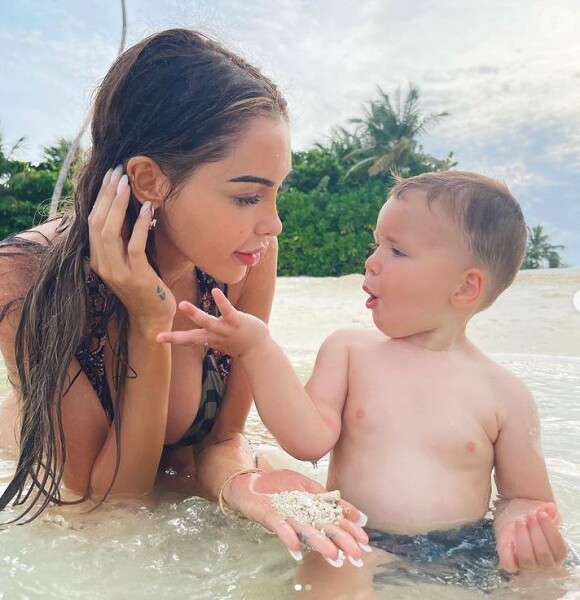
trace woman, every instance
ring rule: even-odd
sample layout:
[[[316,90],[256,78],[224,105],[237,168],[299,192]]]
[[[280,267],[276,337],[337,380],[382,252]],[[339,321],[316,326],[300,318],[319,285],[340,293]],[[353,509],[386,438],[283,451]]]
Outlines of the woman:
[[[356,560],[368,538],[356,521],[362,519],[354,507],[347,510],[349,518],[322,535],[313,528],[289,523],[273,510],[265,494],[288,489],[322,490],[316,483],[292,471],[258,471],[242,430],[251,404],[250,388],[236,360],[211,349],[172,347],[154,341],[159,332],[191,327],[188,317],[176,312],[177,302],[187,298],[215,315],[211,289],[220,285],[234,305],[267,321],[271,307],[276,273],[277,237],[282,228],[276,210],[276,193],[292,167],[286,105],[278,89],[255,68],[200,33],[179,29],[154,34],[121,54],[104,79],[95,101],[92,125],[92,147],[75,185],[73,212],[4,241],[1,250],[0,344],[14,389],[7,402],[20,407],[19,457],[15,476],[0,500],[0,508],[28,501],[22,517],[35,518],[49,503],[62,503],[61,483],[84,499],[144,495],[151,491],[159,471],[171,470],[198,484],[190,490],[219,500],[278,534],[293,556],[299,557],[299,538],[332,561],[341,549]]]

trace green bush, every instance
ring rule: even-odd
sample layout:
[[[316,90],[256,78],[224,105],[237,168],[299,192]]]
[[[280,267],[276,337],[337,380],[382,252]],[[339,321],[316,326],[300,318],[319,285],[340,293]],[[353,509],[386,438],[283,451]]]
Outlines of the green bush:
[[[279,204],[279,212],[284,228],[279,238],[278,275],[338,276],[346,274],[363,272],[365,259],[368,256],[378,213],[386,198],[387,193],[384,184],[374,181],[361,188],[341,193],[332,193],[325,191],[313,191],[308,194],[292,189],[280,195]]]
[[[25,200],[20,200],[10,196],[0,196],[0,240],[10,235],[27,229],[41,222],[46,218],[49,204],[41,205]]]

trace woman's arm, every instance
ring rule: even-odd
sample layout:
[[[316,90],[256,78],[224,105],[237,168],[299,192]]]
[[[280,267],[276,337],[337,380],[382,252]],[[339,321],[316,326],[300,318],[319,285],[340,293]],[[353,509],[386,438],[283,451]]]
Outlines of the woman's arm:
[[[89,218],[90,264],[124,305],[129,317],[128,338],[128,367],[134,375],[127,377],[119,397],[114,398],[116,405],[116,418],[120,419],[119,436],[120,446],[118,450],[114,428],[110,429],[93,466],[90,484],[92,495],[100,496],[107,491],[113,478],[118,455],[120,459],[111,494],[144,495],[152,489],[158,469],[165,436],[171,375],[171,350],[156,344],[155,337],[158,332],[171,327],[176,308],[173,295],[148,262],[145,249],[152,217],[151,202],[145,202],[128,240],[123,239],[123,231],[130,194],[127,175],[120,176],[122,171],[119,167],[105,177],[104,182]]]

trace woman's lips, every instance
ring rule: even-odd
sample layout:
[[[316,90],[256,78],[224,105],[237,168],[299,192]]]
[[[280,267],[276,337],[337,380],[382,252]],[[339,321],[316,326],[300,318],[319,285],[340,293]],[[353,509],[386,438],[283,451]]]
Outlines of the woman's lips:
[[[234,252],[234,255],[237,259],[239,261],[246,266],[253,267],[259,262],[261,255],[262,250],[257,250],[253,251],[245,252],[238,251]]]

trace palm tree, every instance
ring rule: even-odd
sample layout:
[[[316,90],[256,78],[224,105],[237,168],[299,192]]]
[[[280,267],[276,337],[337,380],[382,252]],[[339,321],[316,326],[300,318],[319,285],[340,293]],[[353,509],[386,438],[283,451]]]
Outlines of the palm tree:
[[[433,113],[423,115],[419,106],[420,91],[417,86],[410,84],[405,96],[398,87],[393,103],[388,95],[378,86],[379,99],[369,102],[364,109],[364,117],[349,120],[357,127],[359,145],[351,154],[352,158],[358,159],[349,172],[354,172],[364,167],[368,167],[368,174],[372,177],[390,173],[394,168],[403,174],[408,174],[414,158],[418,158],[433,170],[447,169],[455,165],[451,161],[451,154],[443,161],[423,153],[417,138],[427,131],[429,125],[437,122],[448,114],[447,112]]]
[[[539,224],[531,228],[528,226],[528,237],[526,253],[521,269],[536,269],[545,267],[547,262],[548,268],[557,268],[566,266],[558,252],[566,247],[562,245],[554,245],[549,242],[550,235],[545,232],[543,226]]]
[[[329,153],[337,158],[341,164],[345,164],[350,160],[354,152],[361,150],[361,136],[356,132],[350,132],[345,127],[339,126],[333,129],[327,144],[315,143],[314,145],[318,150]]]

